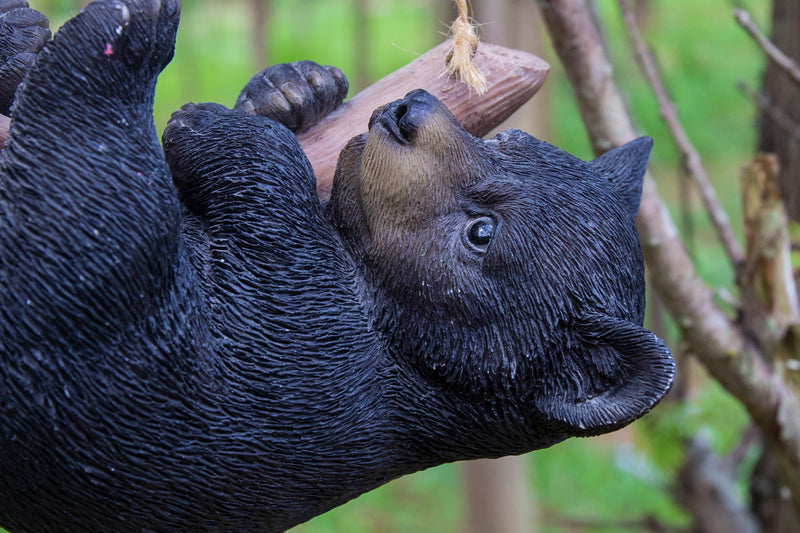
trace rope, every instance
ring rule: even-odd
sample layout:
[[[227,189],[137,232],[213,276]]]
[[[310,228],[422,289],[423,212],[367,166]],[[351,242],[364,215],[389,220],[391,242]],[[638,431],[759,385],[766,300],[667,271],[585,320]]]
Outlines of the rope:
[[[487,83],[485,75],[475,66],[472,60],[477,48],[479,41],[475,25],[468,15],[468,9],[467,0],[455,0],[459,15],[453,23],[448,34],[453,41],[453,46],[446,59],[447,65],[446,73],[465,83],[479,94],[483,94],[487,89]]]

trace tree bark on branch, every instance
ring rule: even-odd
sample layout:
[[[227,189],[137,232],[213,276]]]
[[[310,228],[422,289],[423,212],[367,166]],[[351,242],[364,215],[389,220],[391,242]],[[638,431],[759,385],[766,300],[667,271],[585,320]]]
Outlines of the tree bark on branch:
[[[713,292],[699,277],[670,216],[656,189],[652,176],[648,174],[645,179],[642,201],[637,222],[651,283],[675,319],[692,350],[714,378],[743,403],[788,472],[794,497],[800,496],[800,406],[794,393],[775,373],[743,329],[726,315],[715,303]],[[594,150],[598,154],[634,139],[637,135],[622,95],[613,78],[613,68],[585,0],[538,0],[555,50],[564,66]],[[795,510],[800,509],[800,501],[796,501]]]

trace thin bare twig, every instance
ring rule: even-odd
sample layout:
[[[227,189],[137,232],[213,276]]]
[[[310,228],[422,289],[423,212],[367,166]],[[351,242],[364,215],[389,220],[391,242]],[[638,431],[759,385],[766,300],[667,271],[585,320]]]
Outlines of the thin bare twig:
[[[695,182],[715,230],[722,245],[738,276],[744,263],[744,253],[732,230],[728,217],[721,205],[697,150],[692,143],[678,118],[675,106],[668,95],[652,55],[641,35],[633,10],[627,0],[618,0],[634,53],[643,75],[651,88],[658,102],[660,114],[672,137],[682,157],[684,167],[687,173]]]
[[[770,39],[765,36],[755,24],[749,12],[743,9],[735,9],[734,12],[735,19],[740,26],[744,28],[759,45],[775,64],[779,67],[792,79],[794,83],[800,86],[800,67],[796,62],[781,51]]]

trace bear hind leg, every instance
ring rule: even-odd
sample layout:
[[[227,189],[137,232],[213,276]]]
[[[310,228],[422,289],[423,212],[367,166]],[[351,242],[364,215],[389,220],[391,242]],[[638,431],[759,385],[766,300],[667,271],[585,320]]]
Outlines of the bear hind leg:
[[[66,23],[38,57],[36,63],[18,91],[10,134],[0,162],[0,263],[5,284],[0,292],[0,302],[23,330],[41,320],[64,327],[62,340],[80,336],[101,337],[147,313],[171,286],[179,254],[180,209],[152,119],[152,105],[156,76],[171,58],[180,9],[178,0],[95,1]],[[20,329],[11,335],[21,343],[25,333]]]

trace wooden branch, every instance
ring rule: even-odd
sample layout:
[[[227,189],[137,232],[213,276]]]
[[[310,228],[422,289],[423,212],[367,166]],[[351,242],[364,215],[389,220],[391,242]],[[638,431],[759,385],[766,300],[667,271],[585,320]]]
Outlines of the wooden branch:
[[[668,95],[652,55],[643,40],[633,10],[627,0],[618,0],[633,51],[643,75],[658,101],[660,114],[682,158],[684,169],[696,184],[713,226],[722,245],[739,278],[744,260],[744,253],[732,230],[728,217],[720,203],[699,154],[686,133],[677,115],[676,108]]]
[[[370,116],[376,108],[400,98],[413,89],[424,88],[439,98],[474,136],[483,136],[499,125],[524,103],[529,100],[542,85],[549,71],[549,65],[541,59],[531,54],[481,42],[472,61],[487,76],[487,92],[481,95],[472,92],[464,83],[442,75],[446,67],[446,56],[451,44],[446,41],[409,64],[383,78],[356,95],[308,131],[297,137],[314,166],[320,197],[325,199],[329,196],[336,163],[339,153],[349,139],[366,131]]]
[[[735,9],[734,12],[735,19],[740,26],[745,29],[775,64],[779,67],[792,79],[794,83],[800,86],[800,67],[797,63],[784,53],[769,39],[761,32],[754,22],[749,12],[743,9]]]
[[[743,403],[762,432],[778,452],[787,470],[792,471],[792,492],[800,495],[800,407],[798,400],[766,363],[757,349],[716,304],[712,290],[703,283],[688,256],[669,213],[657,192],[652,176],[646,175],[637,223],[650,276],[649,281],[659,294],[697,356],[714,378]],[[612,79],[613,68],[604,50],[598,30],[592,22],[585,0],[539,0],[553,45],[564,66],[595,151],[600,153],[611,147],[624,144],[637,136],[620,91]]]

